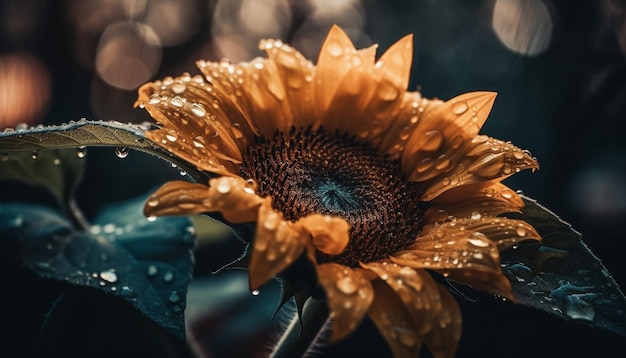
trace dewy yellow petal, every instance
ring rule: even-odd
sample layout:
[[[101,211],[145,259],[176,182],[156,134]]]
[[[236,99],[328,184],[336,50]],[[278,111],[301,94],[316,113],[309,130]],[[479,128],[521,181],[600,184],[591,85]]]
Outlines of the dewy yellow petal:
[[[249,267],[249,271],[250,289],[257,289],[267,281],[293,263],[302,253],[307,246],[308,238],[307,233],[300,230],[291,222],[285,221],[281,213],[276,211],[271,208],[271,198],[266,198],[259,209],[255,238],[252,244],[252,252]]]
[[[435,108],[424,114],[423,119],[418,123],[414,131],[408,140],[401,161],[402,167],[412,181],[423,181],[449,171],[456,163],[484,123],[494,103],[496,94],[492,92],[471,92],[456,97]]]
[[[144,213],[148,216],[184,215],[208,212],[221,212],[225,219],[232,223],[253,222],[257,220],[258,211],[263,199],[256,194],[250,184],[238,177],[220,177],[210,180],[209,186],[181,181],[174,181],[166,183],[149,198],[144,207]]]
[[[333,321],[332,330],[330,341],[334,342],[344,338],[354,330],[363,318],[374,298],[374,293],[370,281],[364,273],[358,269],[354,269],[335,263],[324,263],[317,266],[318,280],[325,292],[330,312],[330,317]]]
[[[346,247],[350,238],[349,231],[350,227],[346,220],[342,218],[318,214],[312,214],[299,219],[295,224],[310,233],[312,242],[316,249],[324,253],[332,255],[340,254]]]

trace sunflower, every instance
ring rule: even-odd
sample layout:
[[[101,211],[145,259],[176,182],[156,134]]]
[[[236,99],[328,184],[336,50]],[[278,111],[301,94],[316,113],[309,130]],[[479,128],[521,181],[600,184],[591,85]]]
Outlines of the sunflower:
[[[298,271],[290,270],[297,262],[306,262],[312,270],[314,283],[327,302],[332,322],[331,342],[347,337],[367,314],[388,343],[395,356],[418,356],[423,343],[435,356],[453,356],[461,334],[461,312],[444,282],[449,280],[515,301],[510,284],[500,269],[499,252],[526,240],[541,240],[539,235],[529,223],[504,217],[503,213],[520,212],[523,200],[500,181],[521,170],[539,168],[530,153],[504,141],[478,134],[497,96],[491,92],[470,92],[446,101],[425,99],[420,93],[407,91],[413,52],[411,34],[394,43],[376,62],[376,45],[358,51],[340,27],[331,27],[315,65],[281,40],[263,39],[259,46],[268,56],[243,63],[197,61],[202,75],[185,74],[142,85],[136,105],[143,106],[162,127],[145,133],[148,139],[213,176],[208,183],[167,182],[146,201],[145,215],[156,216],[218,212],[229,225],[247,224],[254,227],[248,266],[251,291],[276,276],[298,282]]]

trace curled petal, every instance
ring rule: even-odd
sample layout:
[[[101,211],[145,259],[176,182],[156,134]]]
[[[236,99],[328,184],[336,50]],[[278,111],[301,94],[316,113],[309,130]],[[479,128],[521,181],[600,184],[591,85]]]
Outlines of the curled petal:
[[[496,181],[490,181],[486,182],[479,182],[458,187],[445,192],[431,201],[432,205],[424,214],[424,222],[431,223],[444,220],[451,216],[458,218],[472,218],[474,219],[489,216],[496,216],[505,213],[521,213],[521,209],[524,205],[523,201],[517,193],[505,185]]]
[[[496,94],[492,92],[472,92],[458,96],[427,112],[418,124],[408,140],[401,159],[402,168],[409,176],[410,180],[417,181],[424,181],[451,170],[474,138],[484,123],[494,103]]]
[[[168,182],[158,189],[148,200],[144,208],[145,215],[152,216],[185,215],[207,212],[221,212],[225,219],[232,223],[253,222],[257,220],[258,211],[263,199],[256,194],[254,189],[249,183],[238,177],[221,177],[210,180],[209,186],[181,181]]]
[[[171,146],[175,147],[178,141],[185,141],[201,155],[210,151],[206,148],[212,147],[212,157],[221,156],[235,163],[240,163],[242,159],[241,149],[246,142],[236,141],[240,135],[233,131],[233,122],[215,115],[213,106],[209,103],[210,97],[207,93],[207,89],[212,88],[200,76],[192,78],[188,73],[174,79],[170,77],[163,80],[143,85],[139,90],[139,98],[135,105],[143,105],[153,118],[167,129],[171,131],[170,140],[160,141],[153,141],[167,149]],[[191,156],[194,160],[197,156]]]
[[[276,211],[271,208],[271,199],[267,198],[259,208],[258,218],[252,252],[249,267],[249,271],[250,289],[257,289],[266,282],[294,262],[302,253],[307,246],[307,242],[308,238],[305,232],[294,227],[294,224],[284,219],[281,213]]]
[[[345,337],[353,331],[362,319],[372,303],[374,296],[374,292],[370,281],[365,273],[358,269],[354,269],[335,263],[325,263],[317,266],[318,279],[321,286],[325,292],[333,325],[330,341],[335,342]]]
[[[232,159],[225,155],[217,149],[206,143],[212,139],[199,136],[191,139],[187,136],[179,135],[177,131],[166,129],[157,129],[145,133],[145,136],[154,143],[158,143],[176,156],[194,164],[198,169],[216,174],[230,176],[237,172],[237,166],[233,163]]]
[[[450,358],[454,357],[460,339],[462,327],[462,316],[460,308],[458,304],[447,288],[437,283],[442,308],[439,314],[435,319],[436,321],[431,331],[424,336],[424,341],[434,357]]]
[[[293,123],[286,123],[305,128],[310,125],[312,125],[317,117],[317,107],[312,105],[314,98],[314,86],[315,66],[309,61],[298,51],[287,45],[276,41],[268,40],[263,40],[259,47],[267,53],[269,60],[273,62],[278,76],[277,81],[281,81],[284,89],[287,100],[285,102],[289,105]],[[257,59],[252,68],[257,68],[260,63]],[[290,128],[282,128],[288,130]]]
[[[350,239],[349,232],[350,227],[346,220],[342,218],[318,214],[311,214],[296,221],[295,225],[302,228],[310,233],[312,242],[315,248],[320,251],[327,254],[334,255],[340,254],[346,247]]]
[[[451,171],[433,179],[429,182],[425,183],[426,189],[421,199],[427,201],[431,200],[450,189],[474,183],[496,179],[501,180],[515,173],[525,169],[537,170],[539,166],[535,158],[527,151],[521,150],[510,143],[484,136],[478,136],[472,140],[471,145]]]
[[[413,322],[413,329],[418,335],[422,336],[432,329],[433,319],[437,315],[441,308],[439,293],[433,280],[430,275],[424,270],[418,270],[392,262],[386,261],[379,261],[365,264],[361,264],[362,267],[373,272],[395,292],[411,315]]]
[[[405,250],[395,253],[390,257],[392,261],[402,265],[417,268],[426,268],[438,271],[452,279],[472,286],[480,290],[500,295],[512,299],[510,283],[502,273],[500,267],[499,252],[495,244],[484,234],[471,228],[460,224],[450,222],[441,225],[425,228],[423,235],[417,238],[415,242]]]
[[[368,312],[369,316],[389,345],[394,357],[399,358],[413,358],[419,355],[421,347],[421,337],[418,332],[415,322],[409,311],[393,290],[381,280],[373,280],[372,285],[375,292],[375,296]]]

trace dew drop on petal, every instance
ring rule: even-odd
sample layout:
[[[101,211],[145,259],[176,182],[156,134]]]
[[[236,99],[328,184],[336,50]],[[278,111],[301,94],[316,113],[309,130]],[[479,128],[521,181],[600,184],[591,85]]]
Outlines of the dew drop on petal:
[[[174,94],[179,94],[183,93],[186,89],[186,85],[184,83],[178,82],[176,83],[174,83],[171,87],[172,92],[176,93]]]
[[[474,220],[477,220],[481,218],[481,214],[479,212],[475,211],[470,214],[470,218]]]
[[[199,103],[193,103],[191,106],[191,111],[194,115],[198,117],[202,117],[206,115],[206,111],[203,105]]]
[[[354,293],[357,291],[358,287],[357,285],[351,277],[347,276],[338,280],[336,283],[337,288],[342,292],[349,295]]]
[[[161,99],[159,95],[157,94],[151,94],[149,98],[148,103],[154,105],[160,103]]]
[[[419,146],[420,150],[429,151],[434,151],[439,149],[442,143],[443,139],[443,135],[441,131],[437,130],[433,130],[426,132],[424,137],[423,137]]]
[[[152,222],[156,221],[157,217],[155,216],[149,216],[145,219],[147,219],[147,221]]]
[[[256,289],[252,291],[251,290],[251,294],[254,296],[258,296],[260,293],[261,292],[257,289]]]
[[[171,142],[175,142],[178,138],[177,134],[173,131],[170,131],[165,135],[166,139],[170,141]]]
[[[183,107],[184,103],[184,101],[181,97],[177,96],[170,98],[170,104],[171,104],[176,107]]]
[[[464,101],[457,101],[459,102],[455,102],[452,106],[452,110],[454,114],[460,115],[464,113],[468,110],[468,106],[466,102]]]
[[[526,229],[521,225],[517,227],[516,232],[518,236],[522,237],[526,235]]]
[[[175,303],[179,302],[181,300],[181,296],[175,291],[172,291],[169,296],[168,299],[170,302]]]
[[[325,49],[330,55],[334,57],[338,57],[342,55],[344,51],[343,50],[340,44],[336,42],[332,42],[325,46]]]

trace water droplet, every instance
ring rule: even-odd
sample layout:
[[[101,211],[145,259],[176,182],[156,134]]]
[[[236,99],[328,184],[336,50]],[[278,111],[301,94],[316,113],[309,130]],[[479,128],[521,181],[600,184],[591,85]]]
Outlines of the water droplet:
[[[518,236],[522,237],[526,235],[526,229],[521,225],[519,225],[516,230],[516,232]]]
[[[468,106],[466,102],[464,101],[459,101],[452,104],[452,110],[454,114],[460,115],[464,113],[468,110]]]
[[[258,296],[260,293],[261,292],[257,289],[256,289],[252,291],[251,290],[251,294],[254,296]]]
[[[123,159],[127,157],[129,153],[129,152],[128,148],[124,147],[118,147],[113,151],[115,151],[115,155],[119,158]]]
[[[32,152],[31,157],[34,160],[38,159],[38,154],[39,156],[38,150],[37,152],[36,150]]]
[[[108,270],[100,272],[99,277],[104,280],[111,283],[117,282],[118,278],[118,277],[114,270],[113,269],[109,269],[111,270]]]
[[[481,233],[476,232],[471,235],[474,237],[469,238],[468,241],[471,244],[477,247],[487,247],[489,246],[489,242],[487,240],[485,235]],[[482,239],[483,236],[486,239]]]
[[[80,158],[84,158],[86,155],[86,147],[84,146],[82,146],[77,149],[77,157]]]
[[[147,205],[151,207],[155,207],[159,205],[159,201],[157,197],[153,196],[152,196],[148,199],[147,204]]]
[[[184,83],[180,82],[175,82],[171,87],[172,92],[176,93],[174,94],[179,94],[183,93],[186,89],[186,85]]]
[[[421,141],[419,148],[420,150],[429,151],[434,151],[439,149],[443,141],[443,134],[438,130],[433,130],[426,132],[424,136]]]
[[[206,115],[206,111],[203,105],[199,103],[193,103],[191,106],[191,111],[194,115],[198,117],[202,117]]]
[[[184,103],[184,102],[183,98],[179,97],[180,96],[175,96],[170,99],[170,104],[171,104],[176,107],[183,107]]]
[[[146,219],[148,220],[146,221],[153,222],[157,220],[157,217],[155,216],[148,216]]]
[[[473,254],[473,256],[475,259],[479,259],[479,260],[483,258],[483,254],[481,252],[477,252]]]
[[[216,189],[219,193],[224,194],[230,193],[231,187],[230,183],[223,181],[218,184],[217,185]]]
[[[168,299],[170,302],[175,303],[179,302],[181,300],[181,296],[175,291],[172,291],[169,296]]]
[[[172,272],[168,271],[163,276],[163,281],[167,283],[172,282],[174,279],[174,274]]]
[[[156,266],[152,265],[150,265],[149,267],[148,265],[147,272],[148,276],[153,276],[157,275],[158,271],[158,268]]]
[[[345,294],[351,295],[357,291],[358,287],[357,285],[351,277],[347,276],[345,276],[337,281],[336,284],[337,288]]]
[[[470,214],[470,218],[474,220],[477,220],[481,218],[481,214],[479,212],[475,211]]]
[[[450,164],[450,160],[449,156],[445,154],[441,154],[437,159],[435,163],[435,168],[438,170],[443,170],[449,166]]]
[[[336,57],[343,55],[343,50],[339,43],[335,42],[332,42],[326,45],[325,49],[331,56]]]
[[[60,165],[61,161],[59,158],[55,158],[53,161],[53,164],[56,165]]]
[[[169,140],[171,142],[175,142],[178,138],[178,137],[177,133],[173,131],[169,131],[165,136],[167,140]]]
[[[151,94],[148,101],[149,104],[154,105],[160,103],[161,99],[159,95],[157,94]]]
[[[137,295],[130,287],[126,286],[122,286],[120,290],[120,295],[127,297],[133,298],[137,296]]]

